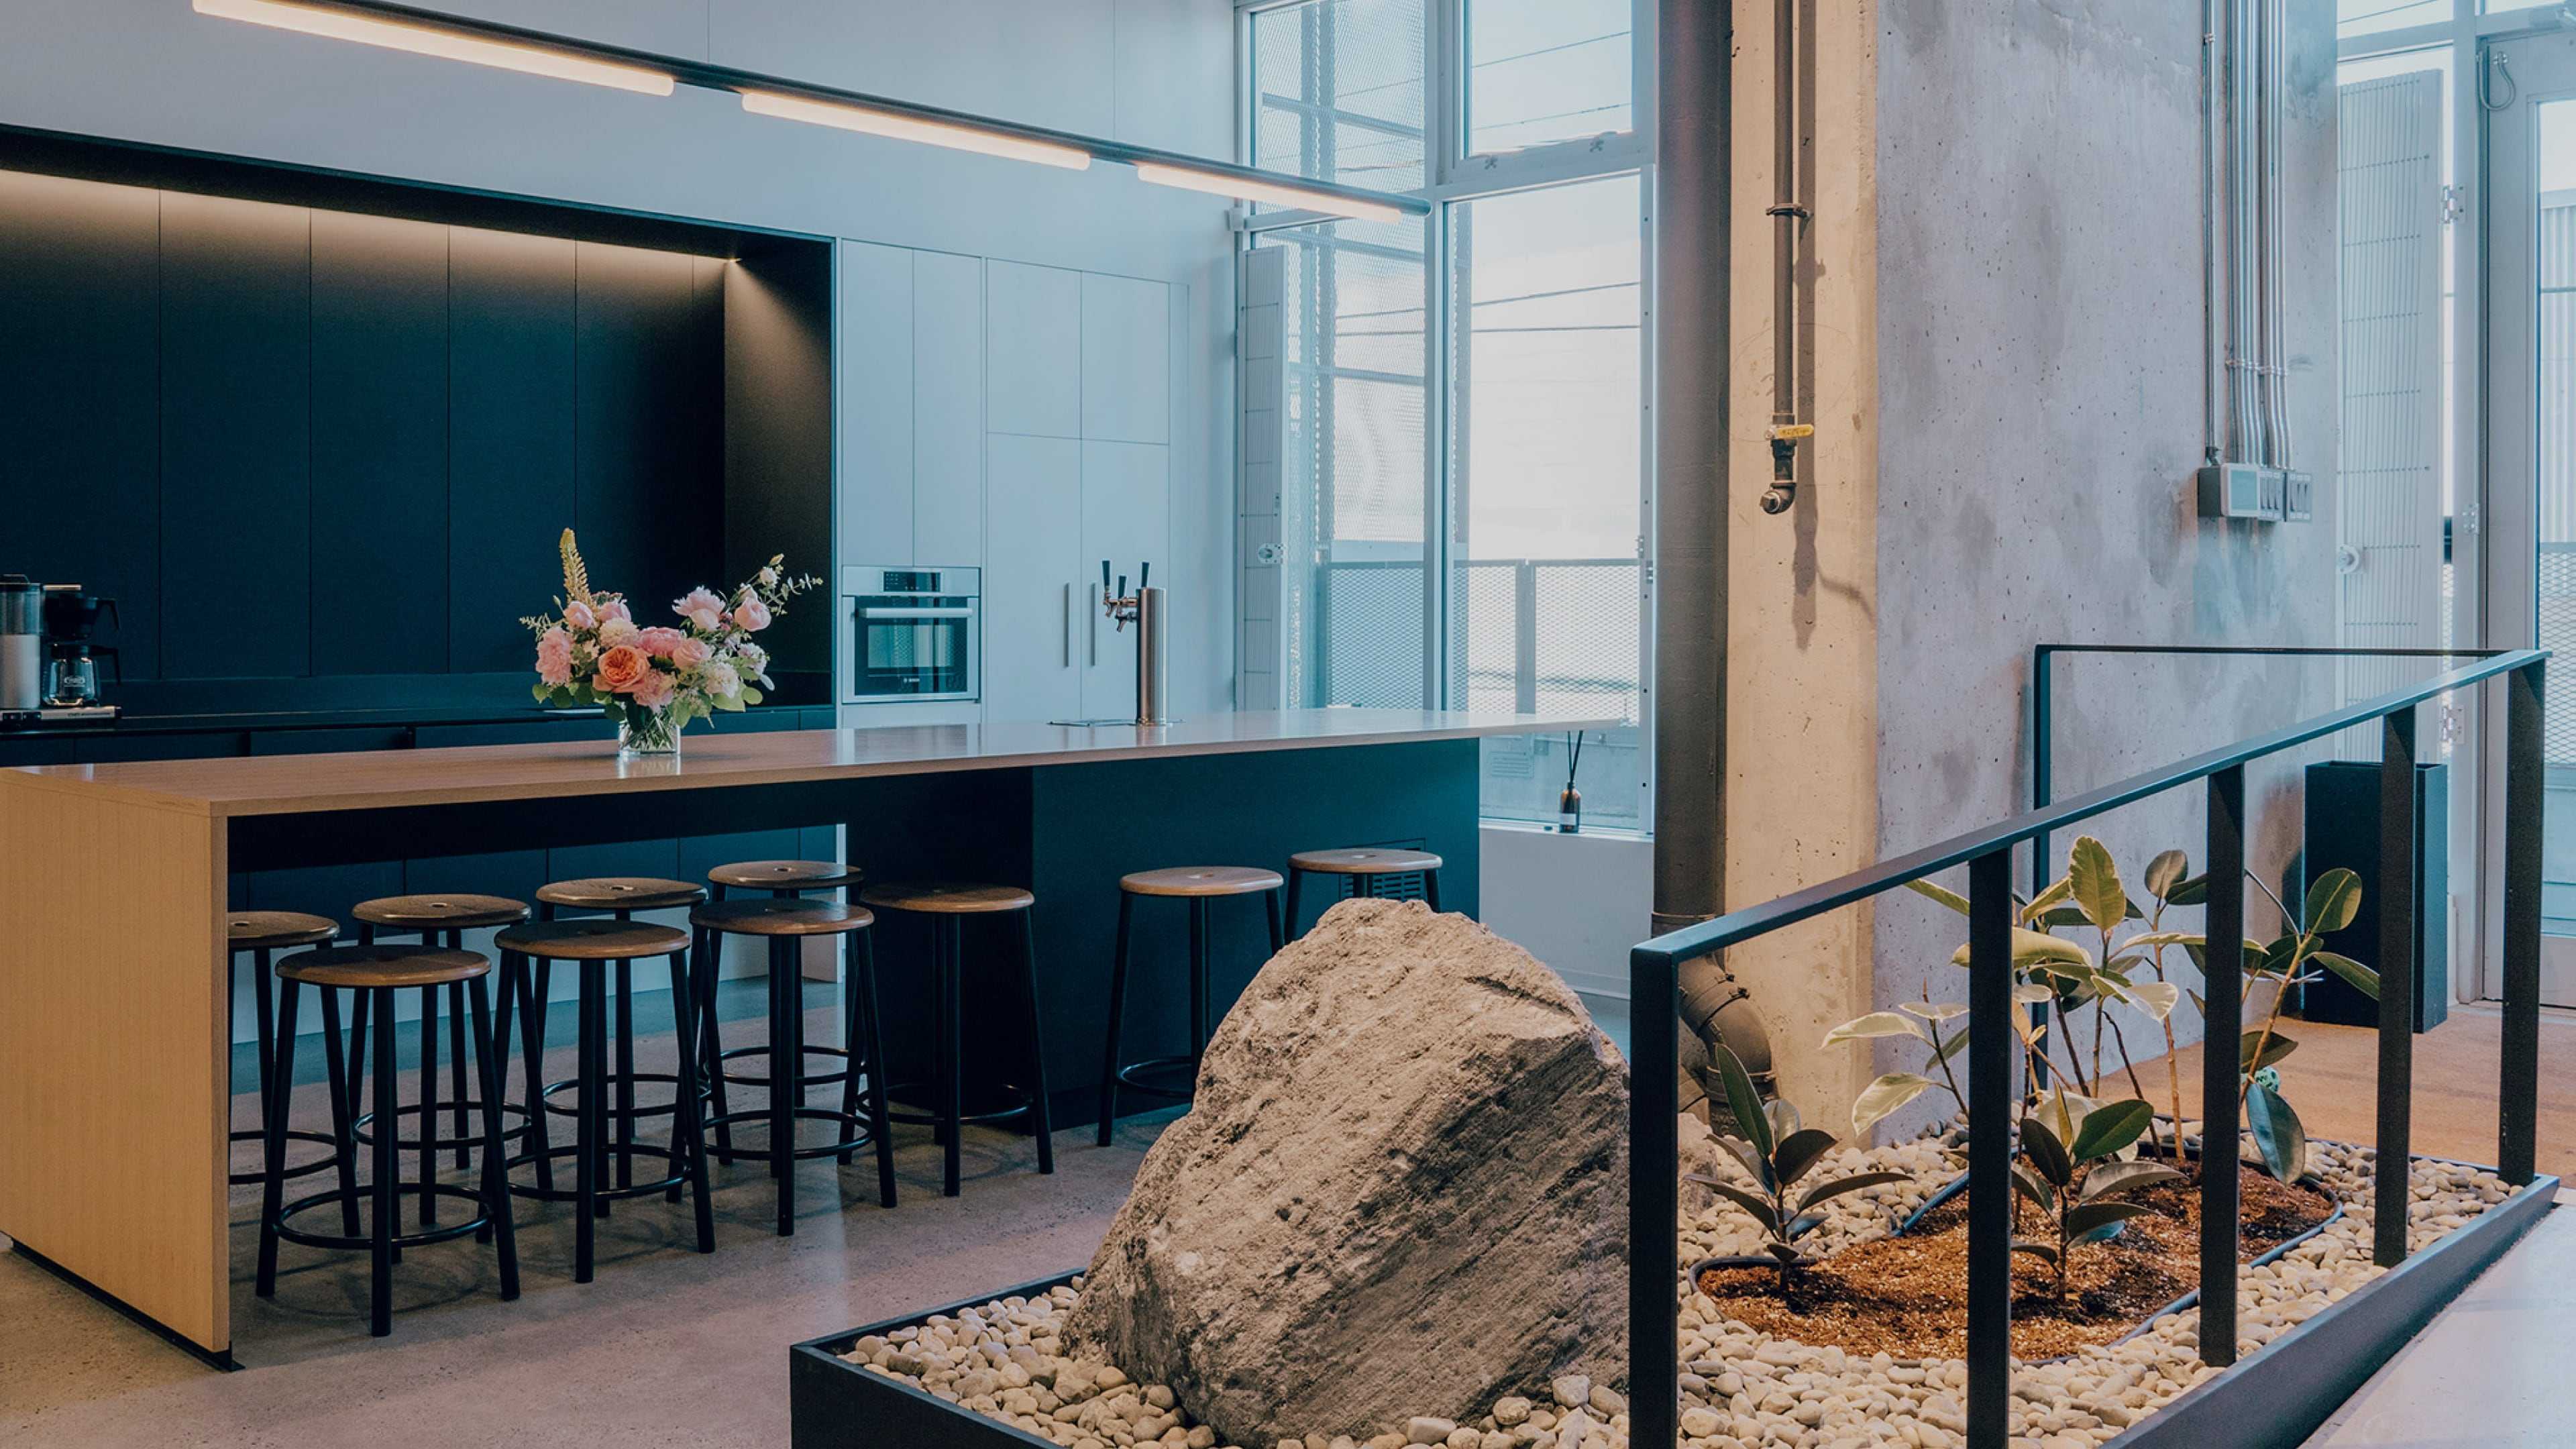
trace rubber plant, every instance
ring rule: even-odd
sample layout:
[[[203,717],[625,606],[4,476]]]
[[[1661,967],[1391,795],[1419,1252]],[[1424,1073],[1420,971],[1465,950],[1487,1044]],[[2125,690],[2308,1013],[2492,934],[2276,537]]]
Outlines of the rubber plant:
[[[1821,1206],[1832,1199],[1878,1185],[1908,1180],[1909,1173],[1876,1171],[1827,1180],[1799,1192],[1797,1186],[1839,1141],[1831,1132],[1802,1126],[1795,1106],[1783,1099],[1764,1104],[1747,1070],[1731,1050],[1720,1044],[1715,1048],[1716,1064],[1730,1111],[1744,1136],[1720,1136],[1719,1141],[1741,1162],[1759,1189],[1749,1190],[1704,1174],[1692,1174],[1686,1179],[1707,1187],[1750,1215],[1769,1237],[1763,1249],[1776,1265],[1782,1294],[1787,1295],[1792,1271],[1813,1263],[1796,1244],[1826,1220]]]
[[[2072,1134],[2062,1136],[2064,1117],[2052,1128],[2047,1112],[2024,1117],[2019,1130],[2020,1151],[2013,1164],[2014,1189],[2036,1206],[2055,1236],[2015,1238],[2011,1250],[2040,1259],[2052,1269],[2059,1297],[2067,1294],[2069,1259],[2078,1244],[2100,1241],[2116,1234],[2122,1222],[2151,1210],[2147,1205],[2118,1196],[2163,1183],[2184,1180],[2184,1174],[2164,1164],[2120,1158],[2151,1126],[2155,1110],[2146,1100],[2131,1098],[2095,1106],[2075,1120]]]

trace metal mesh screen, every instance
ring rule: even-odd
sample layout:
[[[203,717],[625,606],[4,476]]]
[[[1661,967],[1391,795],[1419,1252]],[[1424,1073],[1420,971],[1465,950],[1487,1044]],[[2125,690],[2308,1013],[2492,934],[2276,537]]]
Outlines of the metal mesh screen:
[[[2560,657],[2576,657],[2576,543],[2543,543],[2538,554],[2537,647],[2560,651]],[[2552,688],[2545,698],[2545,756],[2553,764],[2576,764],[2576,696],[2576,692]]]
[[[1416,563],[1329,564],[1319,570],[1322,596],[1319,625],[1323,640],[1319,704],[1404,708],[1424,708],[1423,567]]]

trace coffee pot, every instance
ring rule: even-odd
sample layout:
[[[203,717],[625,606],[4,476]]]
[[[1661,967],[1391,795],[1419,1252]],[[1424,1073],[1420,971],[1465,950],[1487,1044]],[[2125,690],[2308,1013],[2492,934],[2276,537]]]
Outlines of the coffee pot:
[[[91,642],[102,611],[113,625],[117,620],[116,600],[92,593],[75,584],[43,585],[42,621],[46,655],[43,705],[49,709],[86,709],[98,704],[100,689],[98,665],[102,658],[113,667],[121,684],[121,668],[115,649]]]

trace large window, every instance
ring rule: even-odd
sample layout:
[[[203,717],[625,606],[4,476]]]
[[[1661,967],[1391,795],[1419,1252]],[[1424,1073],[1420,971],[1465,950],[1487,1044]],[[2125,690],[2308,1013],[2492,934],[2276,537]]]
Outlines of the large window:
[[[1646,275],[1643,156],[1636,132],[1633,0],[1305,0],[1249,12],[1247,116],[1252,160],[1266,168],[1425,197],[1432,215],[1384,225],[1264,207],[1248,222],[1251,246],[1282,249],[1284,455],[1281,461],[1280,697],[1289,704],[1542,710],[1630,720],[1579,742],[1585,828],[1644,828],[1651,765],[1639,719],[1649,679],[1642,295]],[[1494,741],[1485,748],[1484,807],[1488,817],[1553,823],[1575,742],[1553,737]]]

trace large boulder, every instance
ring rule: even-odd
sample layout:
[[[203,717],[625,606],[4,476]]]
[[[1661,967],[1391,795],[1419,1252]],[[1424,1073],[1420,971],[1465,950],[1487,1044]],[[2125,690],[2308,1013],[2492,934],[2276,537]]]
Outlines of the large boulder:
[[[1369,1438],[1419,1414],[1471,1421],[1502,1394],[1542,1390],[1553,1376],[1581,1369],[1605,1384],[1624,1377],[1627,1068],[1567,985],[1523,950],[1464,917],[1405,902],[1359,899],[1340,904],[1262,969],[1209,1043],[1193,1106],[1152,1148],[1092,1267],[1067,1339],[1074,1352],[1112,1362],[1138,1381],[1164,1383],[1227,1443],[1261,1447],[1315,1433]]]

